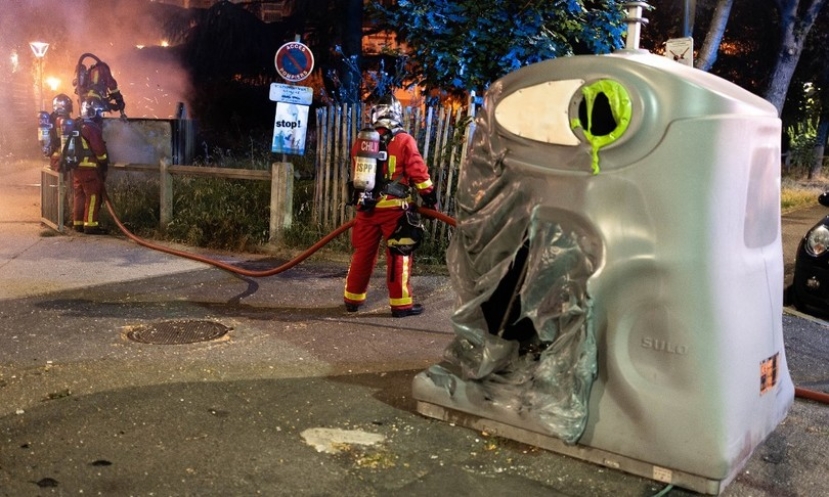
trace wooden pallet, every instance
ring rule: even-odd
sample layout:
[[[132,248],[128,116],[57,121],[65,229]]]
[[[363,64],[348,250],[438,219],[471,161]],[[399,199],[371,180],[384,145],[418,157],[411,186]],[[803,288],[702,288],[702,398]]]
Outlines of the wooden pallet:
[[[558,438],[523,429],[512,425],[434,404],[418,400],[416,409],[422,415],[530,445],[613,469],[705,494],[718,495],[736,474],[725,480],[714,480],[685,472],[663,467],[599,449],[577,444],[569,445]]]

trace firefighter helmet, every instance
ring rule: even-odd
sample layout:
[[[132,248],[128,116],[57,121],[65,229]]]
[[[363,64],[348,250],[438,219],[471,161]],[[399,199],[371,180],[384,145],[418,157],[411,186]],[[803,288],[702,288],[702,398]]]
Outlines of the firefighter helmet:
[[[403,114],[403,110],[401,104],[393,95],[389,94],[379,98],[372,106],[370,112],[370,118],[373,127],[384,127],[391,130],[402,126]]]
[[[61,116],[70,116],[73,111],[73,104],[71,98],[64,94],[59,94],[54,97],[52,104],[54,113]]]
[[[82,117],[85,119],[94,120],[102,118],[105,111],[107,111],[107,107],[100,98],[92,96],[85,99],[82,104],[81,111]]]

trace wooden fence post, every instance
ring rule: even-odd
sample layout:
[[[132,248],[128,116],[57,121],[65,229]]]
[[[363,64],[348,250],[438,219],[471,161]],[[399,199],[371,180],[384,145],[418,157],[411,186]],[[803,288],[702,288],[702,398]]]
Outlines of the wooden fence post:
[[[278,162],[272,164],[271,172],[272,176],[271,181],[270,227],[269,243],[278,243],[282,241],[282,236],[284,229],[288,228],[292,225],[294,170],[291,162]]]
[[[172,176],[169,171],[169,163],[167,159],[161,158],[159,166],[160,212],[160,228],[163,232],[171,221],[173,216],[173,185]]]

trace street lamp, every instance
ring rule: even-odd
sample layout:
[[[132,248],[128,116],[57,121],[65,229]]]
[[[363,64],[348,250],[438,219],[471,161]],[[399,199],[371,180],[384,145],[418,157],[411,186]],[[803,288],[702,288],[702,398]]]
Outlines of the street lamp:
[[[44,42],[36,41],[29,43],[32,50],[38,62],[38,75],[40,110],[44,111],[43,90],[43,59],[50,44]]]

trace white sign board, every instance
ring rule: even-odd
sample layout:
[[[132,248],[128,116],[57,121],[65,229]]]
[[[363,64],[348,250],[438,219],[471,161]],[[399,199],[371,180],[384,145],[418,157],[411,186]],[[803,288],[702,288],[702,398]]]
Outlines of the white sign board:
[[[689,37],[669,39],[666,43],[664,55],[688,66],[693,67],[694,50],[693,47],[693,38]]]
[[[271,151],[275,153],[303,155],[305,151],[305,147],[309,106],[284,102],[277,102]]]
[[[311,105],[313,100],[313,87],[295,86],[276,83],[270,83],[269,100],[276,102],[282,102],[306,105]]]

